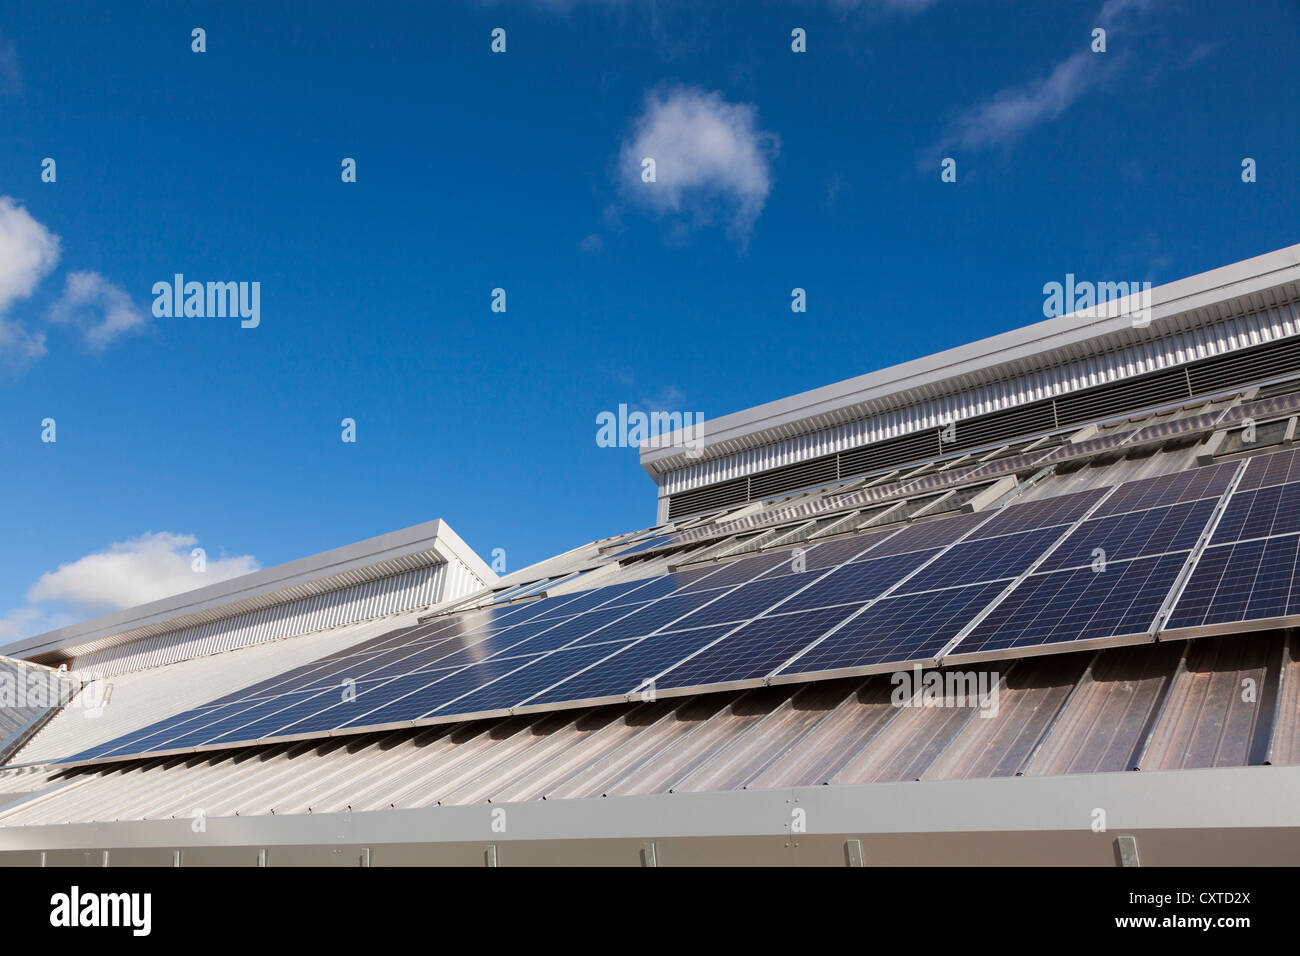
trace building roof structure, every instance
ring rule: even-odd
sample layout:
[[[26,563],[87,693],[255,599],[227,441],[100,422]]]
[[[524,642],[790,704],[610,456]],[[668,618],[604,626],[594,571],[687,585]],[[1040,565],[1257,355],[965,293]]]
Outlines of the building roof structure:
[[[3,726],[25,727],[0,767],[0,863],[216,864],[595,863],[612,865],[986,863],[1264,863],[1294,860],[1300,841],[1292,800],[1300,781],[1300,638],[1300,449],[1292,449],[1300,408],[1300,245],[1153,289],[1145,312],[1098,307],[706,423],[702,447],[669,437],[641,455],[659,490],[657,524],[590,543],[499,579],[440,521],[22,642],[5,653],[67,670],[79,693],[45,713],[6,713]]]

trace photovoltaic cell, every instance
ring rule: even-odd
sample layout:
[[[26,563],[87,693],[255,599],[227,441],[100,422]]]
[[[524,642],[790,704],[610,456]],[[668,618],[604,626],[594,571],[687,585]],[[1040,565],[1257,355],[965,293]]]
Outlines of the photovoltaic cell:
[[[674,629],[743,621],[757,616],[772,606],[811,584],[815,579],[815,575],[804,572],[759,580],[722,596],[717,600],[692,611],[689,615],[674,623]]]
[[[994,582],[882,599],[812,647],[795,661],[779,670],[778,674],[814,673],[827,670],[859,668],[932,659],[959,630],[1005,587],[1005,583]]]
[[[1064,525],[960,543],[951,548],[935,561],[898,588],[895,593],[910,593],[1015,577],[1021,573],[1065,532]]]
[[[769,572],[774,573],[773,569],[791,565],[794,557],[792,550],[737,559],[725,564],[720,564],[712,569],[714,573],[683,588],[681,593],[691,593],[700,590],[734,586],[751,580],[762,574]],[[806,551],[809,558],[820,549]]]
[[[1105,487],[1057,496],[1005,507],[988,522],[970,535],[967,540],[976,540],[1010,533],[1070,524],[1086,513],[1105,492]]]
[[[987,651],[1030,648],[1044,645],[1137,634],[1149,630],[1187,556],[1184,552],[1106,564],[1106,570],[1098,573],[1089,567],[1030,575],[950,652],[953,656]]]
[[[1238,492],[1255,490],[1267,486],[1300,482],[1300,448],[1251,458],[1237,488]]]
[[[877,597],[917,567],[939,552],[935,550],[909,552],[898,555],[844,565],[811,584],[808,589],[795,595],[776,610],[780,613],[846,604],[860,604]]]
[[[1205,529],[1217,505],[1217,500],[1212,498],[1086,521],[1076,529],[1037,570],[1043,572],[1071,567],[1090,566],[1099,558],[1096,552],[1100,549],[1106,562],[1189,549],[1193,547]]]
[[[1101,506],[1093,516],[1098,518],[1116,514],[1138,511],[1205,498],[1220,498],[1229,485],[1238,466],[1238,462],[1229,462],[1125,483],[1118,486],[1116,490]]]
[[[440,710],[472,713],[508,709],[559,681],[627,648],[632,641],[619,641],[605,644],[588,645],[558,650],[542,657],[525,667],[508,674],[471,692],[466,696],[443,705]]]
[[[762,678],[777,668],[797,652],[858,610],[859,605],[844,605],[836,607],[762,617],[743,625],[721,641],[674,667],[656,681],[656,687],[663,689],[691,687]]]
[[[663,690],[750,681],[769,675],[811,674],[930,660],[1107,493],[1097,488],[986,512],[955,515],[818,543],[800,549],[804,571],[794,571],[794,550],[766,553],[650,578],[443,617],[393,630],[103,745],[71,759],[228,743],[502,710],[521,705],[618,698],[657,674]],[[1237,466],[1229,464],[1124,484],[956,648],[957,655],[1145,632]],[[1179,627],[1287,610],[1297,538],[1239,551],[1240,569],[1229,568],[1230,548],[1209,549],[1175,616]],[[1261,491],[1242,496],[1225,517],[1219,539],[1300,529],[1300,487],[1270,481],[1291,471],[1272,463],[1259,469]],[[1108,569],[1097,575],[1091,566],[1095,549],[1105,549]],[[344,700],[340,685],[347,681],[356,693]]]
[[[318,722],[319,728],[369,726],[415,720],[433,712],[455,699],[534,661],[536,657],[523,657],[480,662],[454,672],[433,683],[411,690],[403,696],[398,693],[404,686],[380,688],[375,694],[377,707],[345,720],[340,719],[346,714],[331,715],[327,713],[318,716],[326,718]],[[359,696],[357,704],[370,703]]]
[[[1231,497],[1211,540],[1211,544],[1219,544],[1248,539],[1266,537],[1300,532],[1300,482],[1270,486],[1243,492],[1239,487]]]
[[[875,549],[893,535],[895,531],[877,531],[821,542],[814,548],[805,551],[804,567],[808,571],[824,570],[851,560],[860,559],[865,560],[875,555]]]
[[[1300,548],[1300,537],[1290,536],[1207,547],[1203,552],[1176,605],[1166,626],[1166,630],[1291,616],[1300,613],[1300,583],[1297,579],[1297,553]]]
[[[861,556],[858,560],[868,560],[899,553],[945,547],[990,518],[986,512],[973,512],[921,522],[910,525]]]
[[[638,642],[582,672],[575,674],[557,686],[523,702],[529,705],[621,696],[633,692],[654,676],[727,632],[729,626],[716,626],[656,634]]]

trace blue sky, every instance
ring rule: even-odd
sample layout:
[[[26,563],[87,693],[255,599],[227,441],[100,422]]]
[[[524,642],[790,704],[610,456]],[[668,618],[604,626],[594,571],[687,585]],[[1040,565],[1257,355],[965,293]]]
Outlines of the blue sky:
[[[716,4],[583,2],[88,5],[19,1],[0,12],[0,486],[6,505],[0,537],[0,640],[30,633],[187,587],[190,547],[207,550],[211,581],[442,516],[482,555],[504,547],[511,570],[585,541],[653,523],[655,491],[632,449],[598,447],[595,416],[620,404],[719,415],[1040,320],[1043,284],[1070,273],[1099,280],[1169,281],[1298,241],[1296,89],[1300,3],[1113,0],[1077,4],[928,0]],[[154,317],[152,286],[178,272],[191,279],[260,282],[260,325],[244,330],[236,318]],[[658,151],[660,179],[648,190],[637,159]],[[958,182],[940,183],[939,159],[956,158]],[[808,312],[790,312],[792,288],[807,289]],[[1106,53],[1089,50],[1095,26],[1108,28]],[[357,182],[341,182],[342,158],[356,158]],[[1241,182],[1242,158],[1257,160],[1257,182]],[[342,418],[356,420],[357,442],[340,441]],[[490,311],[492,289],[506,289],[507,312]],[[793,28],[807,30],[807,53],[791,51]],[[506,29],[506,53],[489,50],[495,27]],[[191,51],[192,28],[206,30],[206,53]],[[43,419],[55,419],[57,442],[41,442]],[[56,182],[41,181],[43,158],[56,160]]]

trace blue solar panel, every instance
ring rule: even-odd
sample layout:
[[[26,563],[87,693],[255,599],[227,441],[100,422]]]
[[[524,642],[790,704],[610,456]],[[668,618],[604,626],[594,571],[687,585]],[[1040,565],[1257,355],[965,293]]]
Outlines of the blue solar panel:
[[[975,512],[939,518],[910,525],[879,543],[868,552],[859,556],[856,560],[869,560],[890,555],[943,547],[954,542],[984,522],[990,520],[987,512]]]
[[[1098,488],[982,513],[961,514],[882,531],[554,597],[455,614],[389,632],[80,754],[73,760],[274,738],[498,712],[514,708],[621,698],[652,678],[665,691],[930,662],[1107,493]],[[1082,524],[955,648],[959,656],[1145,632],[1237,465],[1123,485],[1093,519]],[[1271,486],[1242,500],[1222,533],[1271,532],[1300,525],[1300,487]],[[1269,564],[1262,548],[1244,614],[1277,608],[1281,556]],[[1226,571],[1207,592],[1199,621],[1236,613],[1222,600]],[[1211,580],[1218,555],[1211,548],[1195,587]],[[1190,586],[1178,620],[1193,620],[1196,589]],[[1091,569],[1096,548],[1106,550],[1107,570],[1098,575]]]
[[[788,570],[795,557],[794,551],[781,551],[739,559],[725,564],[721,564],[714,568],[715,573],[682,589],[682,593],[691,593],[697,590],[734,586],[754,579],[761,574],[774,573],[784,573],[781,568]],[[804,550],[807,557],[820,552],[820,547],[814,550]]]
[[[1297,554],[1300,549],[1300,537],[1290,536],[1207,547],[1200,557],[1170,617],[1166,630],[1259,620],[1300,614],[1300,583],[1297,579]]]
[[[1044,645],[1132,635],[1148,631],[1188,555],[1181,553],[1107,563],[1105,571],[1097,572],[1088,567],[1030,575],[951,651],[952,656],[998,650],[1022,650]]]
[[[1214,544],[1300,532],[1300,482],[1271,486],[1243,492],[1240,488],[1233,494],[1210,542]]]
[[[859,604],[877,597],[917,567],[938,554],[938,549],[900,554],[869,561],[856,562],[844,565],[812,583],[808,589],[794,596],[778,609],[782,613],[843,604]]]
[[[637,642],[581,673],[577,673],[548,691],[522,701],[528,705],[533,705],[624,696],[642,687],[644,682],[726,633],[730,628],[726,626],[713,626],[699,629],[660,633]]]
[[[836,607],[762,617],[738,628],[723,639],[687,660],[683,661],[656,680],[656,687],[664,690],[759,679],[772,672],[797,652],[857,611],[861,605],[843,605]]]
[[[1095,513],[1094,518],[1176,504],[1203,498],[1221,498],[1240,464],[1236,462],[1230,462],[1128,482],[1120,485]]]
[[[1020,504],[1011,504],[1002,509],[985,524],[969,535],[967,540],[974,540],[1017,532],[1070,524],[1085,514],[1108,489],[1098,488],[1075,493],[1046,498]]]
[[[1079,526],[1037,570],[1044,572],[1071,567],[1090,566],[1101,556],[1107,562],[1189,549],[1193,547],[1205,529],[1217,505],[1217,499],[1203,499],[1182,504],[1088,520]],[[1098,548],[1105,554],[1097,555]]]
[[[931,660],[957,633],[1005,587],[1005,581],[975,585],[881,599],[773,675],[802,674]]]
[[[1254,490],[1263,487],[1279,484],[1300,482],[1300,448],[1251,458],[1238,486],[1238,492]]]
[[[444,705],[439,709],[463,713],[477,713],[508,709],[560,681],[610,656],[618,654],[634,642],[618,641],[604,644],[587,645],[558,650],[475,690],[459,699]]]
[[[901,586],[895,593],[909,593],[1015,577],[1021,573],[1065,532],[1064,525],[959,543]]]

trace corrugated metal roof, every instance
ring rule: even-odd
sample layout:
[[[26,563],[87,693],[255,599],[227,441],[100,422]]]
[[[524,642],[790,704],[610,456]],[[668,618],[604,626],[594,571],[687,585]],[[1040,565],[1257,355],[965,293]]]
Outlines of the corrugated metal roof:
[[[1250,673],[1263,685],[1278,683],[1284,664],[1281,633],[1265,633],[1020,660],[1002,668],[999,704],[990,717],[978,706],[898,706],[887,675],[453,724],[52,772],[0,774],[0,793],[52,791],[0,814],[0,827],[117,820],[292,814],[606,796],[1001,776],[1084,773],[1131,769],[1133,754],[1147,753],[1151,769],[1248,765],[1272,743],[1274,763],[1294,762],[1294,718],[1275,718],[1272,706],[1243,710],[1226,691]],[[1284,663],[1294,679],[1294,647]]]
[[[11,762],[29,763],[55,759],[140,728],[185,709],[191,708],[265,678],[355,644],[392,629],[416,621],[414,612],[180,661],[165,666],[99,679],[109,685],[107,704],[98,712],[77,706],[77,701],[57,713],[27,745],[11,758]],[[93,688],[97,694],[105,691],[102,685]]]

